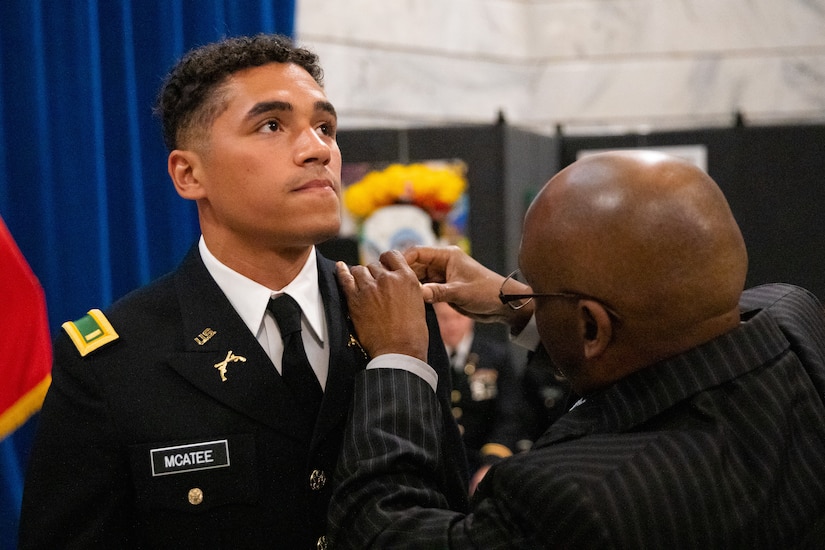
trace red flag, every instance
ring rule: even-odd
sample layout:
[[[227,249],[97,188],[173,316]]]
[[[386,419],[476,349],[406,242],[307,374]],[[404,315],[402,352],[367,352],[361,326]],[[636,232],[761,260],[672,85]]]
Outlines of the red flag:
[[[13,239],[4,222],[0,219],[0,300],[0,440],[11,434],[40,409],[51,379],[51,342],[43,289]]]

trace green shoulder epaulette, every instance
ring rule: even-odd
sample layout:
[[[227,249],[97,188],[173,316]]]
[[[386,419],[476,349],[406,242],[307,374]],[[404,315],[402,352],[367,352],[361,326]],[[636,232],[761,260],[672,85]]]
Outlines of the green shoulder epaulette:
[[[83,317],[75,321],[67,321],[62,326],[77,348],[81,356],[85,356],[91,352],[119,338],[119,336],[103,313],[98,309],[92,309]]]

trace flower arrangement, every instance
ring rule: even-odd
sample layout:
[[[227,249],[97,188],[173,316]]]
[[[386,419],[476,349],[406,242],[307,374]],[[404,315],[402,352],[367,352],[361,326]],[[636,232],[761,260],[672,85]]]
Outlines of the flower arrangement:
[[[381,207],[396,204],[411,204],[423,209],[436,221],[441,221],[450,211],[455,203],[464,193],[467,183],[464,175],[465,169],[463,164],[455,163],[436,167],[421,163],[407,165],[393,164],[382,170],[369,172],[363,179],[345,188],[343,195],[344,204],[354,217],[364,220]]]

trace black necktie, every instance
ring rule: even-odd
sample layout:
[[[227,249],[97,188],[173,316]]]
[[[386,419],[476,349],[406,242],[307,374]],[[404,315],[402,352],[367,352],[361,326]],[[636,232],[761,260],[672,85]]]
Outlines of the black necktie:
[[[273,315],[279,327],[284,345],[282,360],[282,378],[304,407],[313,420],[317,417],[323,395],[323,391],[317,378],[307,358],[301,335],[301,309],[292,297],[285,293],[270,300],[267,308]]]

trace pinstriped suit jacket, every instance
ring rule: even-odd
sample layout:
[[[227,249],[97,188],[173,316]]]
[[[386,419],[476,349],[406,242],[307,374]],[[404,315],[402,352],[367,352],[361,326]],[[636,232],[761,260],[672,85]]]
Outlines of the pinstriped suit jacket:
[[[438,470],[441,440],[438,405],[431,388],[410,373],[393,369],[367,370],[358,376],[351,424],[346,436],[330,513],[335,548],[752,548],[787,548],[799,545],[816,519],[825,515],[825,322],[820,303],[805,290],[785,285],[771,285],[747,291],[743,297],[743,322],[737,329],[708,343],[632,375],[587,400],[558,420],[537,442],[533,450],[495,465],[478,489],[470,515],[448,511],[432,474]]]

